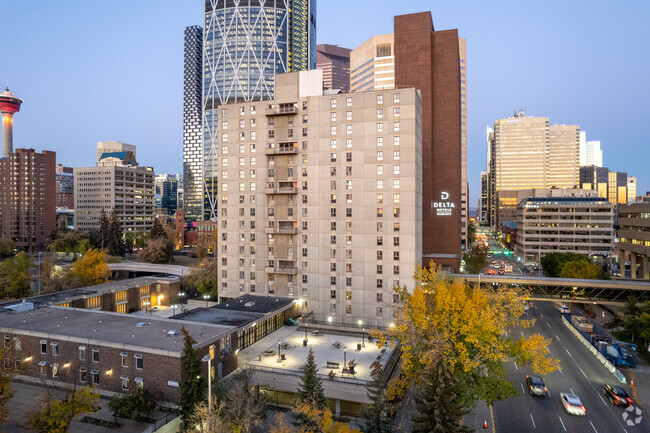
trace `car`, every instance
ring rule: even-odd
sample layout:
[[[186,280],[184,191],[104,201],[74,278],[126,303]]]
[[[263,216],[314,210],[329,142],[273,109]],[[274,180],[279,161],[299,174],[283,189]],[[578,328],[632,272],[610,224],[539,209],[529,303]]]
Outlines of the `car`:
[[[571,312],[570,308],[564,305],[559,308],[559,312],[563,314],[571,314]]]
[[[563,405],[568,414],[582,416],[586,415],[586,410],[584,406],[577,395],[570,393],[560,393],[560,398]]]
[[[151,308],[151,311],[154,312],[158,312],[158,307],[155,306]]]
[[[500,269],[498,271],[499,276],[500,275],[504,275],[504,270]]]
[[[606,383],[603,387],[603,392],[609,399],[611,403],[617,406],[623,406],[627,407],[633,405],[633,401],[625,391],[619,386],[614,386]]]
[[[530,376],[526,375],[526,381],[529,391],[531,395],[543,396],[547,396],[547,387],[546,387],[543,379],[539,377],[535,376]]]
[[[492,264],[495,264],[496,262],[496,260],[490,260],[491,265]]]
[[[488,271],[488,275],[495,275],[495,271],[493,269],[489,269]]]

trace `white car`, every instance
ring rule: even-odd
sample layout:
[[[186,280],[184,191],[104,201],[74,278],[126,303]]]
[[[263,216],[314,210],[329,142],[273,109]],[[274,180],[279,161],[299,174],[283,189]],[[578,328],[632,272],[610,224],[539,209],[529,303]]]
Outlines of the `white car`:
[[[569,307],[563,305],[559,308],[559,312],[563,314],[571,314],[571,311]]]
[[[586,411],[584,406],[581,402],[578,396],[574,394],[566,393],[560,393],[560,398],[565,409],[569,414],[582,416],[586,415]]]

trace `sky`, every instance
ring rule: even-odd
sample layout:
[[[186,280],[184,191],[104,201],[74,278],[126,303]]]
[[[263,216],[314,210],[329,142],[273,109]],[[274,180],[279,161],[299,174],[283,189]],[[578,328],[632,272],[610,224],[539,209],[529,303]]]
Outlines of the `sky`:
[[[611,1],[589,0],[502,1],[382,0],[318,0],[317,42],[355,48],[373,35],[392,33],[393,15],[431,10],[436,30],[458,28],[460,36],[467,40],[468,130],[468,174],[470,186],[470,207],[475,207],[480,194],[480,171],[485,169],[486,158],[485,127],[523,107],[528,115],[549,117],[551,124],[576,124],[586,131],[588,140],[601,140],[605,167],[637,176],[639,194],[650,191],[650,61],[650,2],[645,0]],[[25,102],[14,120],[14,146],[57,151],[57,162],[70,166],[94,166],[97,141],[117,140],[136,145],[138,163],[154,167],[157,173],[182,173],[183,47],[184,27],[202,23],[202,0],[0,0],[0,77],[8,76],[10,89]]]

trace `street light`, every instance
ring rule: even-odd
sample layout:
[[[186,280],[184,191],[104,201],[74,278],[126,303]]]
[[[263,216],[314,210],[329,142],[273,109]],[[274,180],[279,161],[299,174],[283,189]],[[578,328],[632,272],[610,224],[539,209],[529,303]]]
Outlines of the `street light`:
[[[278,339],[278,362],[281,362],[281,339]]]
[[[342,348],[344,349],[344,369],[347,368],[347,360],[346,355],[347,349],[346,347]]]
[[[172,304],[171,306],[172,310],[173,310],[172,315],[175,316],[175,308],[180,306],[176,304]]]
[[[185,292],[181,291],[182,292],[179,292],[180,303],[182,304],[183,302],[182,298],[186,295]]]
[[[202,359],[203,363],[207,361],[208,365],[208,413],[210,416],[211,412],[212,403],[211,388],[211,358],[210,354],[206,354]]]
[[[205,299],[206,303],[206,308],[208,308],[208,300],[210,299],[210,295],[208,294],[206,294],[202,297]]]
[[[362,328],[362,347],[365,347],[365,328]]]
[[[480,290],[481,285],[481,281],[480,283],[482,273],[479,272],[478,275],[478,286]]]

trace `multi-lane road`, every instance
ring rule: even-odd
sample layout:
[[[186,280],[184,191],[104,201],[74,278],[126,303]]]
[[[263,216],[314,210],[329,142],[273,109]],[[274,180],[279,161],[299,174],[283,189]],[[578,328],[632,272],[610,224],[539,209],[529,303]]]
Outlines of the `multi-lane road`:
[[[516,398],[496,403],[494,407],[495,427],[496,432],[519,433],[525,432],[540,433],[552,432],[599,433],[630,433],[650,431],[650,424],[644,416],[637,425],[628,425],[624,417],[624,409],[612,405],[601,392],[604,383],[620,384],[611,372],[604,367],[596,358],[567,328],[562,322],[556,304],[552,302],[537,302],[526,314],[535,319],[534,327],[526,329],[516,329],[515,333],[526,336],[536,333],[553,340],[549,348],[549,355],[561,361],[561,371],[544,376],[548,392],[547,397],[533,397],[526,390],[526,374],[534,375],[530,368],[519,366],[513,361],[506,363],[507,377],[515,383],[519,394]],[[561,392],[578,394],[586,410],[586,416],[569,415],[563,407],[559,397]]]

